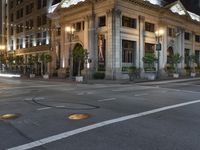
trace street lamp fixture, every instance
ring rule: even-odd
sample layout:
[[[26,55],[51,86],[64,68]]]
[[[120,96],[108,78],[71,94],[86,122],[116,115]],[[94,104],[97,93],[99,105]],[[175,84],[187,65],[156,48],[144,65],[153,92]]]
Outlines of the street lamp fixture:
[[[160,42],[164,33],[164,30],[160,29],[155,32],[155,33],[157,44],[156,44],[157,58],[158,56],[157,63],[157,79],[159,79],[159,75],[160,63],[160,52],[162,49],[162,47],[161,42]]]
[[[72,79],[73,75],[73,59],[72,48],[71,44],[72,46],[72,39],[75,29],[71,26],[67,26],[65,29],[66,33],[67,32],[69,36],[69,68],[70,66],[69,78]]]

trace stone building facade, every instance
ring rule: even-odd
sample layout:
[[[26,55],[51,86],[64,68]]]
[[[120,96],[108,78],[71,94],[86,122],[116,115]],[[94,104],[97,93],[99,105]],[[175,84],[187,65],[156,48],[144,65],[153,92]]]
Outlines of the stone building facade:
[[[127,67],[134,65],[138,68],[141,68],[141,76],[145,76],[145,65],[143,62],[144,53],[153,53],[158,54],[155,49],[155,45],[157,41],[154,33],[162,28],[163,34],[160,39],[161,47],[159,63],[159,71],[164,77],[166,74],[165,69],[168,65],[168,58],[170,54],[178,52],[183,58],[183,59],[179,65],[179,69],[182,74],[185,74],[185,68],[189,63],[187,58],[194,52],[200,58],[200,16],[186,10],[179,0],[171,4],[165,5],[152,0],[145,1],[139,0],[84,0],[77,3],[77,1],[66,1],[64,0],[53,8],[54,9],[50,15],[52,20],[52,28],[56,28],[52,35],[52,48],[56,57],[52,65],[55,66],[56,64],[61,68],[67,68],[70,64],[70,55],[77,44],[81,44],[89,53],[89,58],[92,60],[89,69],[91,73],[98,71],[104,71],[108,79],[121,79],[128,78]],[[65,29],[70,27],[76,30],[70,33]],[[60,29],[61,31],[58,35],[56,29]],[[75,72],[76,67],[73,67],[73,72]],[[158,65],[154,64],[156,68]]]
[[[42,54],[51,54],[50,35],[52,30],[50,20],[47,15],[52,5],[56,3],[55,0],[5,0],[5,5],[8,11],[4,14],[7,18],[7,22],[3,22],[3,24],[6,24],[7,31],[5,35],[7,40],[6,44],[6,48],[9,56],[11,54],[16,56],[20,56],[23,61],[23,66],[20,64],[23,68],[25,73],[29,67],[30,69],[29,62],[30,57],[37,56],[37,61],[33,66],[35,74],[39,75],[43,74],[42,69],[42,64],[40,58]],[[12,62],[17,66],[17,61]],[[48,72],[51,72],[50,68],[48,68]]]

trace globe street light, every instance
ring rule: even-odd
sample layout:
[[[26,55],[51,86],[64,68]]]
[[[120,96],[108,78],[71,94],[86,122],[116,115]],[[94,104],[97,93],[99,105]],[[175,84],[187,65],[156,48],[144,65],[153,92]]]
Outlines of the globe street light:
[[[72,79],[73,73],[73,57],[71,44],[72,42],[72,37],[74,33],[75,29],[73,27],[69,26],[68,25],[65,29],[66,33],[67,32],[69,36],[69,43],[70,41],[69,46],[69,63],[70,71],[69,78]]]
[[[164,30],[160,29],[155,32],[155,33],[157,44],[156,45],[156,49],[158,57],[157,62],[157,79],[159,79],[159,75],[160,63],[160,52],[162,48],[162,46],[160,42],[161,38],[162,40],[162,35],[164,34]]]

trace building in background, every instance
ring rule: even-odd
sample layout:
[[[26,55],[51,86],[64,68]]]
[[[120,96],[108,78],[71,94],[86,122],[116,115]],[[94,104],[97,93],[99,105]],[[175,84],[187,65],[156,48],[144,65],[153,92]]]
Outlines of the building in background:
[[[189,60],[189,56],[194,53],[200,58],[200,16],[186,9],[179,0],[169,4],[156,0],[125,0],[121,1],[111,0],[97,0],[93,1],[89,0],[70,0],[72,1],[64,0],[57,5],[54,5],[50,14],[52,21],[52,28],[58,29],[52,31],[52,49],[57,60],[58,67],[65,69],[72,65],[73,65],[72,70],[75,76],[77,73],[77,66],[76,62],[71,63],[70,58],[72,52],[76,47],[81,45],[82,47],[87,49],[89,53],[89,57],[92,61],[90,65],[90,71],[93,73],[98,71],[105,72],[106,78],[113,79],[121,79],[128,78],[127,68],[130,66],[135,66],[141,69],[141,76],[146,77],[147,71],[144,69],[148,66],[142,61],[146,53],[152,53],[158,56],[155,46],[158,41],[155,35],[156,31],[162,30],[163,35],[160,37],[161,49],[160,53],[159,66],[156,61],[154,64],[155,71],[159,71],[162,76],[165,76],[167,73],[166,69],[169,65],[169,57],[175,53],[178,53],[184,58],[178,66],[181,73],[185,76],[186,72],[185,68],[190,65]],[[195,64],[199,66],[200,64]]]
[[[47,15],[52,4],[53,3],[57,3],[57,1],[49,0],[9,0],[7,4],[7,8],[8,10],[6,15],[8,20],[6,25],[7,29],[7,48],[9,60],[8,67],[14,66],[15,70],[20,70],[21,73],[33,73],[37,75],[43,74],[47,72],[52,72],[49,66],[50,59],[48,59],[51,54],[50,35],[52,31],[50,21]],[[12,63],[12,57],[15,57],[15,59]]]
[[[0,5],[0,20],[1,24],[0,25],[0,71],[4,70],[4,68],[6,61],[6,53],[7,37],[6,39],[7,31],[7,27],[6,29],[7,21],[7,0],[1,0]]]

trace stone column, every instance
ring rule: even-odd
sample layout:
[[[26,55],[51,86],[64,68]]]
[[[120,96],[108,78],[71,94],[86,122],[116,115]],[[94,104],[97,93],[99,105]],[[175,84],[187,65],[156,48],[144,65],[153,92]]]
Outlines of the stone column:
[[[144,41],[145,25],[145,17],[143,16],[139,16],[139,20],[138,18],[139,22],[139,44],[138,42],[139,49],[138,47],[139,51],[137,56],[137,60],[138,64],[137,67],[143,69],[140,71],[144,72],[144,66],[143,62],[144,52],[145,47],[144,46]]]
[[[87,29],[88,31],[88,46],[89,58],[93,59],[92,60],[91,64],[90,65],[90,74],[93,74],[96,69],[97,61],[97,48],[96,44],[97,40],[96,33],[95,18],[95,14],[92,14],[87,17],[88,23],[85,25],[89,25],[84,27],[89,28]],[[87,33],[86,35],[83,36],[87,38]]]
[[[120,19],[121,12],[120,10],[112,8],[107,11],[107,31],[108,31],[106,40],[107,45],[106,54],[106,78],[115,80],[116,79],[121,77],[121,61],[122,63],[121,56],[121,44],[120,33],[121,17]]]
[[[178,31],[176,39],[176,49],[178,49],[174,52],[177,53],[177,52],[182,56],[182,60],[181,62],[178,66],[179,69],[181,74],[184,75],[185,73],[184,64],[185,66],[184,57],[185,48],[184,39],[184,34],[185,32],[183,28],[178,28]]]
[[[160,63],[160,67],[159,70],[160,68],[160,73],[161,77],[165,77],[166,75],[165,71],[164,69],[167,62],[167,50],[168,46],[166,45],[168,45],[167,32],[167,28],[166,26],[162,26],[162,28],[164,31],[164,33],[163,34],[160,43],[161,41],[161,49],[162,47],[160,54],[160,61],[159,59]]]

